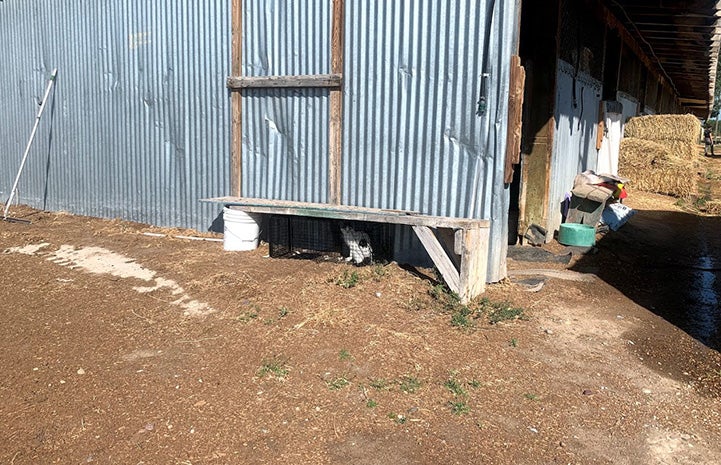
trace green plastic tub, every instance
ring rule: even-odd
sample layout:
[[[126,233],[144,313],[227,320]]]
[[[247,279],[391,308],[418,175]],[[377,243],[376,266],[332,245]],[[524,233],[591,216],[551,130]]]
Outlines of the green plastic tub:
[[[589,247],[595,245],[595,238],[596,232],[595,227],[583,224],[571,223],[565,223],[560,226],[558,237],[558,242],[564,245],[573,246]]]

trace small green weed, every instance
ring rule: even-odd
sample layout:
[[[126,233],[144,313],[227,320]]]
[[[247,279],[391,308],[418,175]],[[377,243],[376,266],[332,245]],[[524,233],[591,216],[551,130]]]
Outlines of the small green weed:
[[[492,302],[488,299],[485,298],[480,301],[480,306],[483,312],[487,314],[488,320],[491,324],[496,324],[503,321],[507,321],[522,318],[524,313],[524,309],[519,307],[513,307],[507,303],[498,303]]]
[[[467,393],[463,388],[461,383],[455,379],[451,378],[444,383],[444,386],[456,396],[465,396]]]
[[[366,403],[366,406],[369,408],[373,408],[377,407],[378,403],[372,399],[368,399]]]
[[[530,393],[525,393],[524,396],[527,399],[533,401],[539,401],[540,399],[540,397],[538,395]]]
[[[481,386],[481,382],[477,380],[473,379],[473,380],[467,382],[467,384],[471,387],[475,389],[479,388]]]
[[[258,313],[254,311],[249,311],[247,312],[243,312],[236,317],[236,321],[243,323],[247,323],[257,318],[258,317]]]
[[[344,377],[342,376],[327,382],[328,388],[331,390],[339,390],[349,385],[350,381]]]
[[[413,296],[408,302],[403,305],[408,310],[415,312],[420,311],[427,307],[427,303],[421,298],[417,296]]]
[[[377,390],[384,390],[389,388],[389,382],[383,378],[379,378],[377,379],[370,380],[370,381],[369,385],[373,388]]]
[[[399,385],[401,391],[411,394],[416,392],[421,386],[421,381],[414,377],[407,376],[402,378]]]
[[[705,195],[697,197],[694,201],[694,207],[699,210],[705,210],[706,208],[706,204],[711,200],[709,196]]]
[[[388,414],[388,417],[398,424],[405,424],[407,420],[407,418],[403,415],[392,412]]]
[[[350,360],[352,357],[349,351],[345,349],[341,349],[339,353],[339,360],[344,361]]]
[[[336,284],[341,287],[347,289],[355,287],[360,281],[360,277],[356,271],[348,272],[348,270],[344,270],[343,275],[336,280]]]
[[[474,313],[468,306],[457,304],[453,311],[451,318],[451,325],[455,327],[470,328],[473,324],[472,318]]]
[[[509,346],[514,347],[518,347],[518,340],[516,338],[512,338],[509,342]]]
[[[389,274],[387,269],[386,268],[386,267],[381,264],[377,264],[373,266],[372,271],[373,280],[377,282],[381,281],[381,280]]]
[[[445,284],[437,284],[430,289],[429,292],[430,295],[441,304],[448,310],[453,309],[456,305],[460,303],[460,298],[456,293],[451,291],[447,288]]]
[[[257,376],[261,378],[269,374],[279,379],[284,379],[288,375],[289,371],[285,365],[285,361],[278,359],[270,359],[264,361],[257,373]]]
[[[278,314],[279,318],[283,318],[287,316],[290,312],[288,308],[284,306],[281,306],[279,309]]]
[[[451,412],[456,415],[460,415],[469,413],[470,412],[470,408],[465,402],[461,401],[457,402],[449,402],[449,404],[451,408]]]

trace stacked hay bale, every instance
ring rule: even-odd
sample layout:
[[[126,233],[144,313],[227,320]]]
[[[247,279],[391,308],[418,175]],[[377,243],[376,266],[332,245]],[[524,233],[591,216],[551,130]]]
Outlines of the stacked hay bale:
[[[625,126],[625,136],[621,143],[619,157],[619,175],[631,179],[631,186],[641,190],[681,197],[686,197],[696,191],[697,158],[699,151],[698,143],[701,132],[700,121],[693,115],[649,115],[630,119]]]

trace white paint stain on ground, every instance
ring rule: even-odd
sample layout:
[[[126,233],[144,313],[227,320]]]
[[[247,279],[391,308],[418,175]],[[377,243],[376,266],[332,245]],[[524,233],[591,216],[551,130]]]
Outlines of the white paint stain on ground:
[[[15,247],[6,249],[2,252],[5,254],[15,254],[34,255],[40,250],[50,245],[49,243],[41,243],[39,244],[34,244],[28,245],[24,247]]]
[[[40,255],[45,256],[47,260],[62,266],[95,274],[106,274],[125,279],[137,279],[153,283],[148,286],[136,286],[132,288],[138,293],[149,293],[164,289],[169,291],[172,296],[180,296],[171,303],[183,309],[185,314],[189,316],[202,316],[216,311],[207,304],[190,298],[182,287],[172,280],[156,276],[157,273],[138,264],[131,258],[100,247],[90,247],[76,248],[70,245],[63,245],[54,252],[39,253],[40,250],[50,245],[49,243],[42,243],[28,246],[5,249],[4,253],[9,254],[16,253],[28,255]]]

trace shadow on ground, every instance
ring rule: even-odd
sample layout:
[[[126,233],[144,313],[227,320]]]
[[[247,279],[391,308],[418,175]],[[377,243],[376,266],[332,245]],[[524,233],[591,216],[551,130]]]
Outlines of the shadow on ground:
[[[703,217],[683,212],[655,211],[641,211],[618,231],[611,231],[598,242],[598,254],[585,256],[576,262],[572,268],[576,271],[591,271],[635,302],[665,319],[708,347],[717,350],[721,349],[721,315],[719,307],[719,297],[721,293],[721,217]]]

